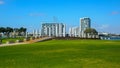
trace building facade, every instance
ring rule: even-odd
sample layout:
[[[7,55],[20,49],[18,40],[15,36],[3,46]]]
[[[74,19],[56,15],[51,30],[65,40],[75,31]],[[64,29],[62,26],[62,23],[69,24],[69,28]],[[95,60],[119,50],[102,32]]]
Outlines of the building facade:
[[[43,23],[41,29],[41,36],[45,36],[54,37],[65,37],[66,33],[66,25],[61,23]]]
[[[73,28],[69,28],[69,36],[72,37],[79,37],[79,27],[71,27]]]
[[[85,18],[80,18],[80,37],[84,37],[85,36],[84,32],[87,28],[91,28],[91,19],[87,17],[83,17]]]

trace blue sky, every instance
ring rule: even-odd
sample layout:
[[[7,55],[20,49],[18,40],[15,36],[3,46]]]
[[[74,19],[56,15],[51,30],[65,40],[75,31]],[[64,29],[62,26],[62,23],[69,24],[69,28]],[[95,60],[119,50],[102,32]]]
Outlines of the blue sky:
[[[120,33],[120,0],[0,0],[0,26],[7,27],[7,26],[12,27],[18,27],[18,28],[22,26],[28,28],[29,32],[30,31],[33,29],[39,29],[41,25],[41,22],[53,22],[55,18],[56,20],[54,21],[61,22],[62,22],[66,24],[67,26],[67,30],[70,26],[71,27],[79,26],[80,24],[80,18],[85,17],[90,17],[92,21],[92,27],[96,29],[100,32],[118,33]]]

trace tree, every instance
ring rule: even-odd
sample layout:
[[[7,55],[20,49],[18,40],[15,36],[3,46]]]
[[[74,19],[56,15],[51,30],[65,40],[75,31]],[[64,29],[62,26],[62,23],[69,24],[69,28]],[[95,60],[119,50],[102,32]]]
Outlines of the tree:
[[[14,28],[13,31],[18,32],[19,32],[19,29],[18,28]]]
[[[99,33],[93,28],[88,28],[83,32],[85,33],[94,34],[95,35]]]
[[[16,35],[16,34],[20,36],[20,35],[24,36],[27,30],[27,29],[23,27],[19,28],[14,28],[8,27],[4,28],[6,27],[0,27],[0,33],[2,33],[8,37],[10,36],[10,34],[11,32],[13,36],[13,34],[12,32],[16,33],[14,35],[15,37]]]
[[[18,28],[14,28],[13,31],[13,36],[15,39],[17,35],[18,37],[19,31],[19,29]]]
[[[6,32],[6,28],[2,27],[0,27],[0,33],[5,33]]]
[[[19,29],[19,31],[21,35],[25,35],[25,34],[27,30],[26,28],[22,27]]]
[[[27,29],[23,27],[22,26],[19,30],[19,32],[26,32]]]
[[[11,33],[9,32],[13,32],[13,28],[9,27],[6,27],[6,32]]]
[[[6,34],[8,38],[10,34],[12,31],[13,33],[13,28],[9,27],[6,27]]]
[[[97,35],[99,33],[93,28],[87,28],[84,32],[86,35],[87,38],[88,35],[86,34],[92,35]]]

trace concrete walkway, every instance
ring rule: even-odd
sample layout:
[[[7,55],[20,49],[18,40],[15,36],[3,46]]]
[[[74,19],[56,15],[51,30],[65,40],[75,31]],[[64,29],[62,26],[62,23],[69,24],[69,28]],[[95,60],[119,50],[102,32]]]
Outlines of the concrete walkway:
[[[24,44],[29,44],[37,42],[39,42],[47,40],[52,39],[51,37],[43,37],[45,38],[41,38],[37,39],[24,42],[18,43],[5,44],[0,44],[0,47],[8,46],[12,46]]]
[[[0,47],[11,46],[13,46],[23,44],[28,44],[24,42],[22,43],[18,43],[6,44],[0,44]]]

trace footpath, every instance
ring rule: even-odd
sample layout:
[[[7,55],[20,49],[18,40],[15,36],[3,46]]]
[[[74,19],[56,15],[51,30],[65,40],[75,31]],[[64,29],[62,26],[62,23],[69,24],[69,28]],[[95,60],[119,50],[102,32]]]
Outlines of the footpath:
[[[42,42],[43,41],[53,39],[50,37],[43,37],[45,38],[41,38],[28,41],[17,43],[4,44],[0,44],[0,47],[11,46],[19,45],[24,44],[29,44],[37,42]]]
[[[28,44],[24,42],[22,43],[17,43],[5,44],[0,44],[0,47],[11,46],[13,46],[23,44]]]

